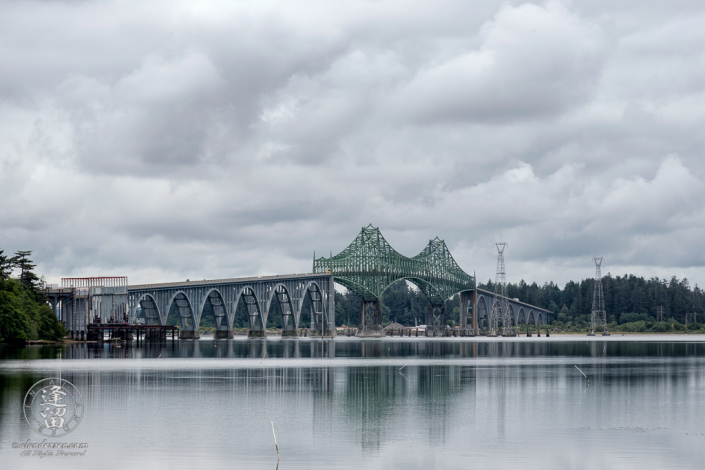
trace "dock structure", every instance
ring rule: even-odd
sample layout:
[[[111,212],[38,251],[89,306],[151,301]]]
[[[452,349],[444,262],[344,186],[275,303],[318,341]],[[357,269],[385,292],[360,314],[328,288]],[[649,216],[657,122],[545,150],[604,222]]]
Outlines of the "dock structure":
[[[121,340],[131,344],[133,340],[137,340],[137,344],[144,340],[165,341],[171,339],[172,343],[179,338],[179,327],[170,325],[152,325],[140,324],[118,323],[94,323],[87,326],[87,340],[100,342],[114,340]]]

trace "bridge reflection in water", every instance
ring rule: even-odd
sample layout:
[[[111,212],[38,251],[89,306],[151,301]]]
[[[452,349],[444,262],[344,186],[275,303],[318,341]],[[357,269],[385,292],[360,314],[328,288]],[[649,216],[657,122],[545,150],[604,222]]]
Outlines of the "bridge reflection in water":
[[[638,439],[616,440],[613,430],[631,426],[691,429],[705,418],[698,404],[703,400],[705,343],[646,343],[606,341],[579,342],[420,340],[231,340],[149,344],[136,348],[87,344],[22,348],[0,347],[0,357],[8,366],[0,370],[1,395],[0,414],[9,417],[33,382],[57,374],[75,384],[83,394],[87,405],[85,422],[76,430],[76,439],[85,439],[102,451],[86,458],[95,467],[104,459],[124,462],[121,449],[132,448],[136,460],[158,456],[163,466],[219,466],[236,461],[242,467],[257,466],[273,453],[270,420],[275,422],[280,450],[293,468],[334,467],[342,461],[364,468],[386,466],[390,457],[398,467],[417,467],[429,458],[442,467],[461,465],[470,456],[483,466],[520,463],[520,458],[540,456],[539,463],[556,467],[565,435],[580,435],[587,448],[572,451],[589,460],[599,450],[605,455],[638,455],[664,441],[663,459],[681,435],[639,433]],[[16,441],[26,437],[18,426],[3,428],[3,438]],[[578,363],[590,378],[590,387],[573,367]],[[700,445],[678,450],[701,457]],[[15,359],[58,359],[62,361],[11,361]],[[198,445],[185,445],[197,437]]]

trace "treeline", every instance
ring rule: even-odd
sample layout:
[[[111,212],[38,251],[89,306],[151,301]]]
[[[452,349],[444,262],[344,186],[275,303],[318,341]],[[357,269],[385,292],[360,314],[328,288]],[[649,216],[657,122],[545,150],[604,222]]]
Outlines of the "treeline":
[[[684,324],[686,313],[695,312],[697,321],[702,323],[705,318],[703,307],[703,290],[697,286],[691,287],[687,279],[678,280],[675,276],[669,280],[654,278],[650,279],[629,275],[613,277],[609,274],[602,279],[608,323],[615,325],[631,324],[637,322],[654,323],[657,318],[657,307],[663,306],[663,322]],[[522,280],[518,283],[509,283],[507,287],[509,297],[550,310],[556,314],[555,323],[561,326],[571,325],[579,328],[584,327],[590,320],[594,283],[594,279],[586,279],[579,282],[570,281],[562,288],[552,282],[540,286],[536,283],[528,284]],[[381,309],[384,325],[394,322],[409,326],[425,324],[428,301],[424,294],[402,280],[395,283],[382,293]],[[335,322],[337,326],[345,325],[356,328],[359,324],[360,297],[352,291],[335,292]],[[459,295],[446,302],[449,325],[459,325]],[[268,319],[268,327],[282,328],[282,318],[278,305],[274,303]],[[248,326],[247,314],[242,303],[236,311],[234,327],[241,328]],[[204,313],[199,326],[203,328],[214,328],[212,313]],[[304,305],[300,327],[310,327],[308,305]],[[481,289],[494,292],[494,284],[491,280],[477,286]],[[169,314],[168,324],[178,324],[178,314],[174,311]],[[560,313],[564,305],[567,312]]]
[[[657,318],[657,307],[663,307],[663,320],[683,324],[687,313],[694,312],[699,323],[705,320],[703,305],[703,290],[698,286],[691,287],[688,280],[673,277],[669,280],[654,278],[648,279],[631,275],[613,277],[609,273],[602,280],[608,323],[625,324],[639,321],[654,322]],[[552,282],[541,285],[534,283],[528,284],[524,281],[507,284],[508,297],[556,312],[556,321],[561,323],[584,324],[590,320],[595,279],[586,279],[579,282],[570,281],[562,288]],[[398,281],[385,290],[381,298],[381,307],[384,323],[397,322],[405,326],[424,323],[428,301],[423,293],[413,288],[405,281]],[[344,293],[336,292],[335,304],[336,324],[356,327],[359,323],[360,296],[349,291]],[[446,302],[449,324],[459,324],[459,295]],[[494,282],[479,283],[478,288],[494,292]],[[565,305],[567,312],[559,313]]]
[[[695,312],[699,321],[704,319],[703,314],[703,290],[698,286],[691,287],[687,278],[680,280],[674,276],[670,280],[655,278],[648,279],[631,275],[618,276],[614,277],[608,274],[602,280],[608,323],[627,323],[640,320],[654,322],[657,318],[657,307],[663,307],[663,320],[685,323],[686,313]],[[523,280],[516,284],[508,283],[507,288],[508,297],[517,298],[521,301],[547,309],[555,313],[559,313],[565,304],[568,313],[559,314],[557,320],[563,322],[588,322],[591,316],[594,285],[594,279],[586,279],[579,282],[570,281],[562,289],[552,282],[540,286],[535,283],[527,284]],[[491,280],[484,284],[480,284],[478,288],[494,291],[494,284]]]
[[[401,280],[396,282],[383,292],[381,299],[382,324],[394,322],[407,326],[421,325],[426,323],[426,315],[428,304],[428,300],[422,292],[413,288],[405,281]],[[360,297],[353,292],[349,291],[343,293],[335,292],[335,305],[336,325],[345,325],[356,328],[359,324],[360,306]],[[459,324],[459,295],[446,302],[446,307],[450,324]]]
[[[41,339],[48,340],[58,340],[66,334],[64,327],[58,320],[51,309],[47,304],[47,298],[43,291],[44,283],[33,271],[35,266],[30,259],[31,251],[18,251],[11,257],[4,255],[4,250],[0,250],[0,342],[21,343],[31,340]],[[15,277],[12,276],[18,270],[19,274]]]

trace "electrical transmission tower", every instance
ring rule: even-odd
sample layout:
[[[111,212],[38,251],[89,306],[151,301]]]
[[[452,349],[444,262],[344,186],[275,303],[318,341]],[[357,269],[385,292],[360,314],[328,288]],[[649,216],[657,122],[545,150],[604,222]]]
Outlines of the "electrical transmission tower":
[[[513,336],[514,332],[512,325],[512,320],[509,311],[507,297],[506,274],[504,258],[503,254],[504,250],[508,245],[506,242],[499,242],[494,244],[498,251],[498,255],[496,275],[496,279],[494,289],[494,298],[492,314],[492,328],[490,333],[493,337],[499,334],[499,323],[501,319],[502,325],[501,334],[504,336]]]
[[[656,321],[659,322],[663,322],[663,306],[659,305],[658,307],[657,305],[657,310]]]
[[[610,336],[607,329],[605,303],[601,279],[601,266],[603,259],[602,257],[593,257],[596,266],[595,283],[593,298],[590,331],[587,336],[594,336],[597,322],[600,321],[603,327],[603,336]]]
[[[697,322],[697,315],[695,307],[695,305],[693,305],[693,312],[687,312],[685,315],[685,325],[686,327],[692,324]]]

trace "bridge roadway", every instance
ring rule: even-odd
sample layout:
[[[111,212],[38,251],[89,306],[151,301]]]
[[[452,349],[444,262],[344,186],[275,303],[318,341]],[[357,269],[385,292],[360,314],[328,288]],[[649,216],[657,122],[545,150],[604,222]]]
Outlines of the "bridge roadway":
[[[310,336],[335,337],[334,276],[329,273],[300,274],[134,285],[118,288],[108,288],[48,289],[47,294],[56,312],[57,302],[62,301],[63,319],[74,338],[83,338],[94,315],[106,322],[109,317],[120,318],[115,312],[125,307],[128,323],[135,323],[139,307],[150,325],[166,325],[170,313],[177,315],[181,339],[194,339],[199,337],[198,328],[203,315],[212,315],[216,329],[215,338],[233,338],[233,325],[238,306],[245,311],[249,321],[249,337],[266,337],[266,327],[271,305],[278,303],[283,319],[283,337],[296,337],[302,320],[310,320]],[[488,333],[492,320],[493,293],[480,289],[460,291],[460,326],[465,336]],[[513,325],[522,324],[542,325],[553,320],[553,312],[513,299],[506,299]],[[430,304],[426,323],[430,329],[445,329],[447,318],[444,301],[441,306]],[[124,304],[114,301],[120,295],[124,296]],[[366,325],[360,320],[360,330]],[[122,289],[122,294],[112,292]],[[363,299],[361,305],[369,303]]]
[[[492,308],[495,297],[494,293],[480,289],[460,292],[460,300],[461,306],[460,315],[461,329],[471,329],[477,334],[489,331],[492,320]],[[550,311],[515,299],[507,298],[506,300],[513,325],[525,324],[542,325],[553,321],[554,314]],[[472,314],[477,311],[477,315]]]
[[[233,338],[233,322],[238,305],[243,302],[249,320],[249,337],[266,337],[266,325],[271,306],[277,302],[281,308],[283,319],[283,337],[293,337],[297,334],[302,315],[306,315],[311,322],[310,336],[335,336],[334,297],[334,282],[331,274],[297,274],[151,284],[128,286],[129,322],[135,321],[138,306],[149,322],[165,325],[170,312],[179,313],[180,339],[199,338],[198,327],[203,314],[214,316],[216,329],[215,338]]]
[[[215,316],[216,338],[231,338],[234,318],[238,304],[242,300],[247,310],[249,321],[249,337],[266,337],[267,320],[273,302],[279,302],[283,318],[283,337],[296,337],[303,314],[311,318],[311,335],[334,337],[335,331],[334,278],[329,274],[295,274],[286,275],[180,282],[128,286],[128,301],[131,321],[135,321],[138,305],[148,320],[165,326],[169,313],[174,309],[179,315],[182,339],[199,338],[198,327],[203,314]],[[460,292],[461,310],[460,327],[470,335],[487,333],[492,322],[492,306],[495,298],[494,293],[480,289]],[[513,325],[524,324],[541,325],[553,320],[553,312],[513,299],[506,299]],[[439,324],[436,328],[445,328]]]

